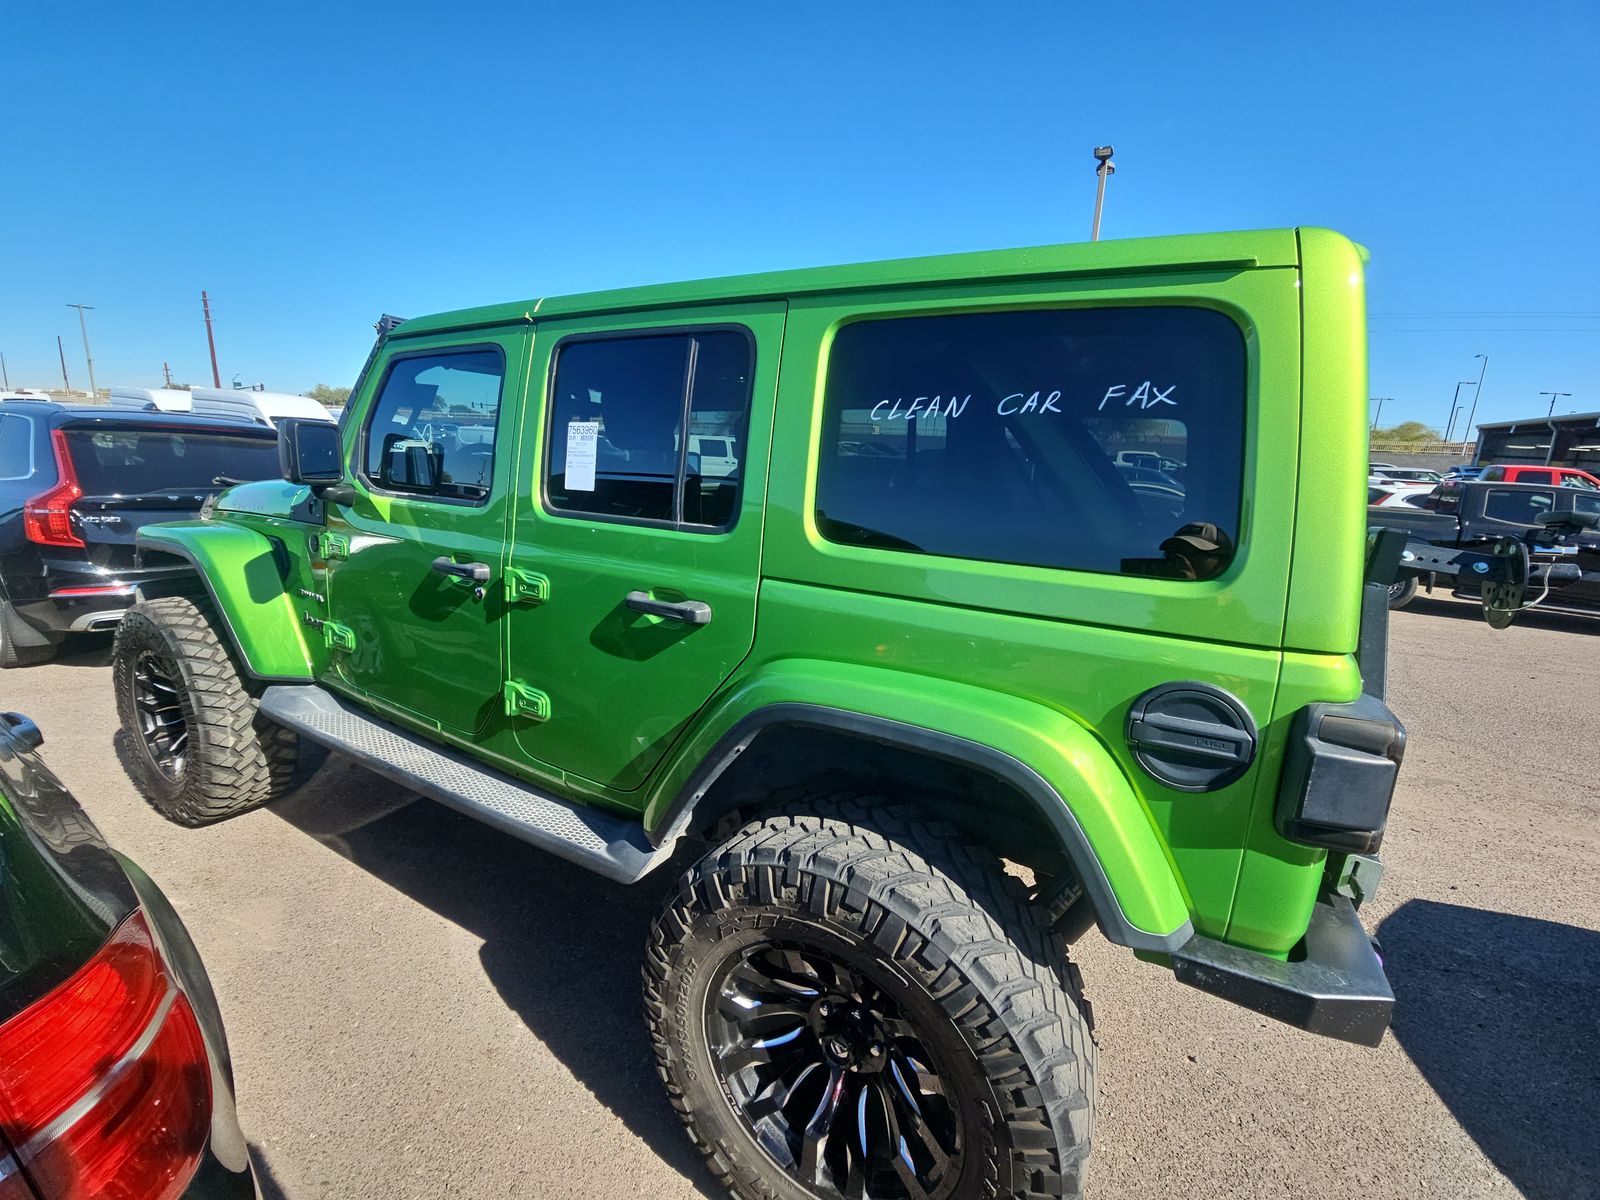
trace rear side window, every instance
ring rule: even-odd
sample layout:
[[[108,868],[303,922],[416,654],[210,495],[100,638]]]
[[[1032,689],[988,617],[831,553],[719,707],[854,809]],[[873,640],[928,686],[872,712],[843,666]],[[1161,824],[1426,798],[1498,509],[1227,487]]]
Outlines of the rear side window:
[[[736,518],[743,472],[737,449],[743,445],[751,395],[754,352],[751,338],[743,330],[713,329],[700,331],[567,340],[557,347],[552,386],[546,472],[546,498],[550,509],[621,520],[704,528],[729,528]]]
[[[33,458],[32,449],[33,429],[31,420],[15,414],[0,415],[0,479],[23,479],[32,474]]]
[[[1485,515],[1487,519],[1533,525],[1544,514],[1554,510],[1555,498],[1553,493],[1545,491],[1528,491],[1503,488],[1490,489],[1485,499]]]
[[[491,491],[496,429],[504,372],[502,356],[497,349],[487,348],[411,355],[393,361],[371,414],[365,439],[364,462],[366,477],[386,488],[477,502],[485,499]],[[437,489],[408,486],[407,465],[420,455],[436,463]]]
[[[69,451],[81,487],[86,495],[125,495],[210,489],[237,482],[279,478],[276,441],[271,438],[231,436],[226,434],[153,429],[109,429],[69,428],[65,430]]]
[[[854,323],[837,332],[829,359],[815,517],[822,535],[835,542],[910,552],[1108,573],[1202,580],[1222,573],[1236,553],[1242,485],[1246,396],[1244,340],[1238,327],[1222,314],[1198,308],[1162,307],[1031,311],[908,318]]]

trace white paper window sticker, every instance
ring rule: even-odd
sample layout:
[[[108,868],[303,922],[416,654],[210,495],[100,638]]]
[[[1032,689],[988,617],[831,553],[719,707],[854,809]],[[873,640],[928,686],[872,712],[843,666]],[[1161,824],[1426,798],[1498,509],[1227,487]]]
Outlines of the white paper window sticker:
[[[567,492],[593,492],[595,488],[595,478],[599,425],[598,421],[572,421],[567,426],[566,459],[564,483]]]

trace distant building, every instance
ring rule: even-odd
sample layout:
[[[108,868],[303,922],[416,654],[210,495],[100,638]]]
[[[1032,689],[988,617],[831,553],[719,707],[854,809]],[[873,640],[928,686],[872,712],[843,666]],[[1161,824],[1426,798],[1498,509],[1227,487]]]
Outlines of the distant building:
[[[1533,417],[1511,421],[1480,424],[1475,461],[1481,464],[1493,463],[1572,466],[1600,475],[1600,412],[1547,417]]]

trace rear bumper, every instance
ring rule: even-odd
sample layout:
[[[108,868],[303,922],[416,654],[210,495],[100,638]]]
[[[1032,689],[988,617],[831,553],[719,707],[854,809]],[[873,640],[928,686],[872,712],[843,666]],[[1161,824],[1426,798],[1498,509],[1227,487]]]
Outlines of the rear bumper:
[[[64,634],[113,629],[126,609],[137,601],[140,589],[188,572],[187,568],[133,568],[112,573],[84,561],[73,562],[64,558],[47,561],[45,576],[36,594],[21,600],[13,590],[13,606],[19,617],[45,640],[56,641]]]
[[[1377,952],[1348,898],[1331,894],[1317,901],[1304,939],[1287,961],[1197,935],[1171,953],[1171,965],[1179,981],[1315,1034],[1369,1046],[1379,1045],[1391,1019],[1395,999]]]

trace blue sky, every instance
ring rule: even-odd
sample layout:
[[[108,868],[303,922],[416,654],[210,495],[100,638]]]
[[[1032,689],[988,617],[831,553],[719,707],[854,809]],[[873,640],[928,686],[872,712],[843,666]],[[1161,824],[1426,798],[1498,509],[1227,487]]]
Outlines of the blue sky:
[[[74,300],[89,304],[98,383],[158,384],[164,359],[179,380],[210,382],[198,293],[211,292],[222,375],[284,391],[352,381],[383,310],[406,315],[542,294],[771,268],[1085,239],[1093,201],[1092,145],[1117,146],[1102,235],[1117,237],[1302,224],[1331,225],[1371,248],[1372,395],[1394,396],[1382,416],[1444,424],[1454,386],[1490,355],[1479,420],[1544,412],[1540,391],[1572,392],[1559,409],[1600,410],[1600,81],[1593,64],[1600,12],[1594,1],[1502,4],[939,4],[407,4],[15,4],[4,21],[0,149],[0,346],[13,384],[59,385],[55,335],[63,334],[74,386],[85,385]]]

